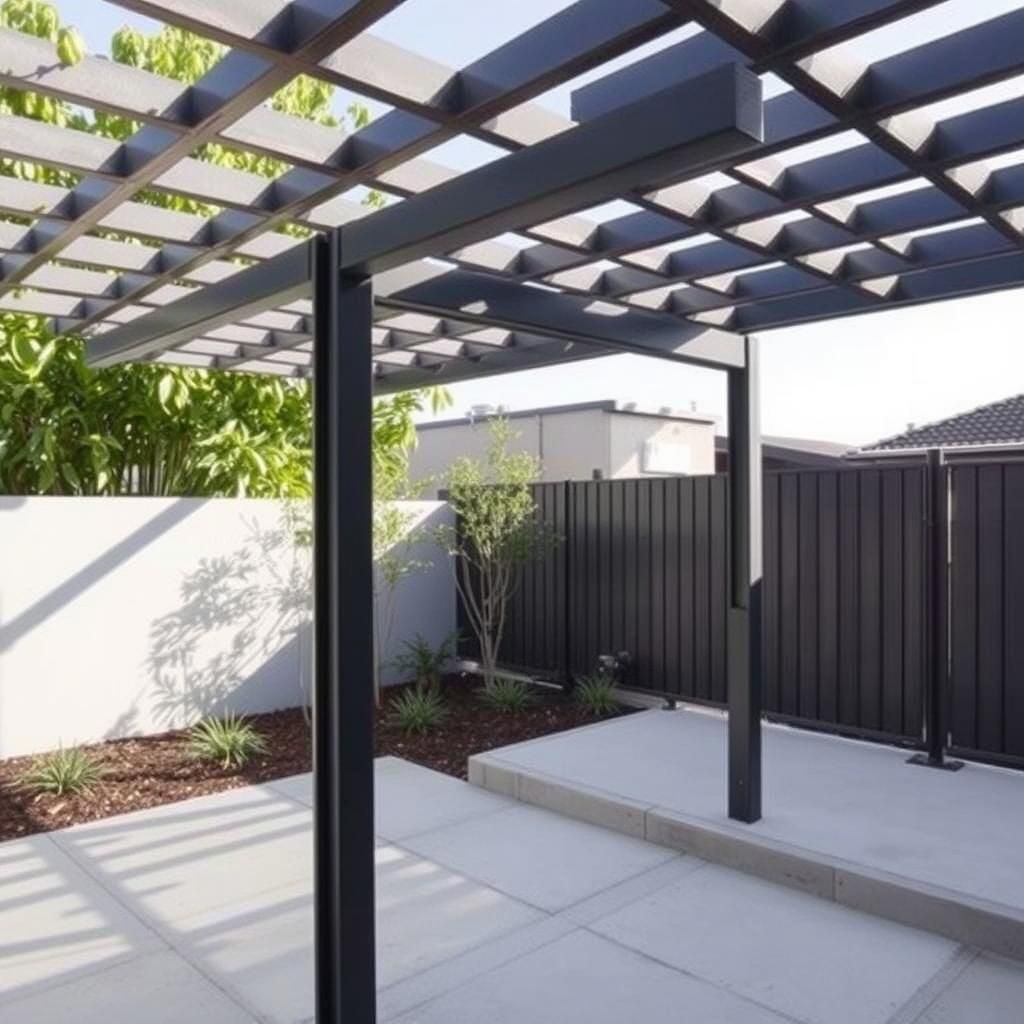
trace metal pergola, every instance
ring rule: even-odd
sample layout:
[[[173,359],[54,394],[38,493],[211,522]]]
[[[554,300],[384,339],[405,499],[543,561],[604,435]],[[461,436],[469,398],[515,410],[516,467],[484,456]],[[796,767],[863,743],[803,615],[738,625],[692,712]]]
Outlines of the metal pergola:
[[[123,142],[0,113],[0,155],[65,170],[75,182],[67,187],[0,178],[0,309],[49,316],[58,332],[87,335],[90,362],[148,361],[303,377],[315,367],[315,768],[317,1020],[353,1024],[375,1020],[374,925],[371,419],[372,395],[626,352],[720,369],[727,374],[730,429],[729,816],[747,823],[759,820],[761,804],[760,521],[757,331],[1014,287],[1024,282],[1024,9],[945,33],[919,19],[964,15],[960,0],[554,0],[559,12],[458,71],[372,34],[402,0],[116,0],[120,5],[227,45],[219,64],[191,87],[95,56],[64,67],[50,43],[0,28],[0,83],[129,117],[140,126]],[[387,113],[351,134],[276,112],[264,102],[297,74],[309,74],[388,105]],[[461,175],[422,155],[456,135],[482,140],[507,154]],[[208,141],[271,156],[288,166],[274,179],[205,163],[194,155]],[[145,204],[139,194],[156,190],[196,198],[216,211],[204,218]],[[586,72],[590,81],[572,92],[571,121],[534,101]],[[396,200],[374,211],[352,196],[363,185]],[[587,212],[615,198],[626,212],[602,218]],[[925,37],[910,49],[886,46],[886,33],[912,38]],[[296,223],[317,233],[309,240],[280,230]]]

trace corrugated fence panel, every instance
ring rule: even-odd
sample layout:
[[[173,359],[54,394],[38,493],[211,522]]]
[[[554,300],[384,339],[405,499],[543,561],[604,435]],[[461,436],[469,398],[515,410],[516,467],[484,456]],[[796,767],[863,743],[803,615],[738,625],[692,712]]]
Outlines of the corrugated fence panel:
[[[951,468],[952,511],[950,597],[951,648],[950,747],[964,756],[975,756],[1016,765],[1024,764],[1024,595],[1024,479],[1024,463],[995,463],[974,465],[956,465]]]
[[[593,671],[600,655],[628,650],[633,659],[628,682],[635,688],[687,699],[722,702],[725,698],[725,617],[726,611],[725,478],[700,477],[576,482],[565,486],[571,511],[566,568],[568,573],[567,618],[570,623],[569,670],[574,677]]]
[[[764,490],[764,609],[765,709],[774,717],[851,733],[918,743],[922,734],[923,607],[924,591],[923,471],[917,467],[872,468],[768,473]]]
[[[764,491],[764,651],[766,712],[778,719],[860,735],[919,745],[922,737],[925,624],[924,468],[902,465],[767,474]],[[727,477],[713,476],[539,484],[534,489],[539,513],[561,542],[524,570],[522,584],[511,609],[502,653],[505,664],[563,678],[592,672],[599,655],[627,650],[633,659],[627,682],[639,690],[720,706],[726,703],[727,525]],[[994,697],[988,688],[971,699],[971,717],[958,719],[969,731],[966,746],[997,745]],[[994,639],[987,609],[994,599],[978,604],[985,620],[976,624],[1003,661],[1024,662],[1024,653],[1001,635]],[[1004,676],[989,650],[971,662],[971,671]],[[985,513],[991,520],[996,495],[1002,476],[984,477]],[[1005,555],[990,539],[973,553],[995,567]],[[1014,508],[1024,516],[1024,478],[1014,477]],[[465,638],[463,653],[474,652],[472,638]],[[1024,580],[1013,594],[1024,603]],[[968,637],[963,624],[953,639]]]

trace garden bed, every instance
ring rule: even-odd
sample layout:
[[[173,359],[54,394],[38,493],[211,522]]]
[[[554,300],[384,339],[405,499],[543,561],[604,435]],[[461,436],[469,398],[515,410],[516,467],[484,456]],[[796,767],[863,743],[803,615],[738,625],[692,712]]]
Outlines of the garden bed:
[[[104,768],[103,781],[91,794],[59,797],[30,792],[18,781],[34,759],[29,757],[0,761],[0,841],[305,772],[311,771],[311,736],[300,708],[253,716],[249,719],[267,741],[267,753],[257,755],[241,769],[231,770],[195,758],[190,752],[187,733],[179,731],[141,738],[108,741],[85,748]],[[536,703],[516,714],[493,710],[482,705],[476,695],[478,680],[451,676],[442,685],[448,714],[441,727],[422,735],[408,735],[389,721],[388,703],[404,689],[389,687],[377,715],[376,754],[396,756],[464,779],[469,755],[594,722],[594,716],[559,690],[535,688]]]

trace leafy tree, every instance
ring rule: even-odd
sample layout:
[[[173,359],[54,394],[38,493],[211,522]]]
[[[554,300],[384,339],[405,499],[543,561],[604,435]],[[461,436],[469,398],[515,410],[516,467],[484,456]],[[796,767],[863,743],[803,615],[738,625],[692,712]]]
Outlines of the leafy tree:
[[[491,440],[484,459],[459,458],[451,467],[447,481],[449,499],[458,525],[437,530],[437,537],[453,557],[456,587],[470,624],[478,640],[485,694],[491,694],[499,678],[498,661],[510,601],[520,586],[523,567],[556,541],[547,526],[536,517],[537,506],[529,485],[540,477],[541,462],[529,453],[508,451],[512,435],[507,420],[497,419],[491,422]]]
[[[303,382],[158,365],[124,365],[95,371],[85,365],[83,341],[69,337],[54,338],[42,317],[0,312],[0,491],[8,493],[71,494],[235,495],[301,497],[311,493],[310,388]],[[115,61],[190,83],[204,75],[221,57],[225,47],[170,26],[148,35],[126,26],[114,34],[110,51]],[[122,140],[139,127],[133,120],[103,111],[87,112],[60,99],[6,86],[0,88],[0,111]],[[62,63],[81,61],[85,49],[77,30],[61,24],[56,7],[41,0],[1,0],[0,25],[54,42]],[[414,435],[412,415],[423,398],[403,395],[377,405],[375,412],[375,465],[382,480],[402,465],[402,452]],[[268,101],[274,109],[330,126],[343,124],[332,108],[333,86],[307,76],[297,76]],[[198,159],[273,178],[288,169],[282,161],[211,142],[196,153]],[[70,187],[76,182],[73,174],[26,162],[0,159],[0,174]],[[182,212],[211,216],[217,208],[185,196],[149,189],[134,199]],[[357,128],[368,122],[367,108],[352,103],[345,116]],[[293,223],[280,229],[296,237],[310,234],[307,228]]]
[[[121,494],[276,497],[304,497],[311,493],[310,404],[307,384],[242,374],[213,373],[154,365],[122,365],[98,370],[86,366],[81,340],[51,337],[42,318],[0,313],[0,492],[16,494],[113,495]]]
[[[447,407],[452,399],[445,389],[436,388],[398,394],[388,400],[375,403],[373,414],[373,462],[374,474],[373,537],[375,619],[373,640],[376,700],[380,700],[381,672],[394,630],[397,590],[404,579],[429,567],[430,563],[415,556],[415,548],[427,535],[414,525],[414,515],[401,503],[420,494],[409,482],[409,454],[416,442],[414,416],[429,405],[434,413]],[[287,502],[284,512],[285,525],[292,538],[296,558],[304,561],[305,582],[299,588],[309,592],[311,585],[311,566],[305,554],[313,543],[312,511],[308,503]]]

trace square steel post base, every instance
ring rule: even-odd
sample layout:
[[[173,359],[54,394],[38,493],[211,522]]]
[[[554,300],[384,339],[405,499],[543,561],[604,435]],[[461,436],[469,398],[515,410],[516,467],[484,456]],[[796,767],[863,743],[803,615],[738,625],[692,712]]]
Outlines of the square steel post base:
[[[943,759],[937,760],[924,753],[920,753],[914,755],[907,759],[907,764],[954,772],[958,771],[964,767],[964,762],[956,760]]]

